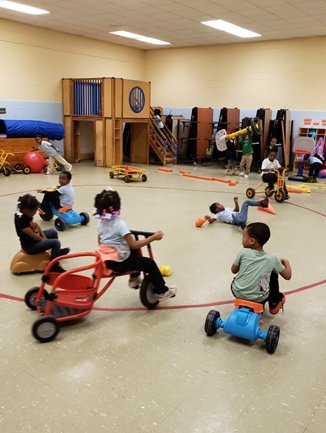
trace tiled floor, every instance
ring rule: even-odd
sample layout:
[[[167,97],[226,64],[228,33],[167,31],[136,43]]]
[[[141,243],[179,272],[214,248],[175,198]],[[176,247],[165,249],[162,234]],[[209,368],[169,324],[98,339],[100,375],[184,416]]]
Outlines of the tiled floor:
[[[132,229],[150,231],[160,229],[165,233],[164,240],[152,244],[157,263],[170,265],[173,273],[166,282],[178,286],[178,296],[164,304],[165,308],[148,311],[142,308],[137,291],[127,288],[127,277],[118,278],[111,289],[95,305],[98,309],[74,325],[64,326],[56,339],[52,343],[40,344],[32,337],[30,329],[37,315],[26,307],[22,300],[26,291],[40,282],[40,274],[17,276],[10,274],[10,260],[19,248],[13,224],[13,216],[19,194],[55,184],[58,178],[41,174],[0,176],[1,252],[1,316],[0,325],[1,371],[0,428],[3,433],[139,432],[144,433],[253,433],[324,433],[326,422],[326,385],[325,370],[326,350],[325,317],[326,305],[325,240],[326,184],[313,185],[311,193],[291,193],[291,201],[280,204],[272,200],[277,216],[250,208],[249,222],[262,221],[268,223],[273,234],[265,249],[290,260],[294,277],[289,281],[282,280],[282,290],[288,293],[284,314],[273,317],[264,312],[264,329],[273,323],[281,328],[280,342],[274,355],[268,355],[263,342],[248,343],[226,335],[221,330],[211,339],[203,332],[207,312],[212,308],[218,309],[224,319],[232,310],[230,284],[232,277],[230,267],[241,244],[241,229],[221,223],[195,228],[195,219],[208,213],[208,205],[217,200],[232,207],[234,195],[239,195],[240,203],[244,200],[246,187],[257,184],[260,175],[252,174],[249,179],[238,178],[240,184],[233,186],[219,182],[201,180],[181,176],[178,170],[183,169],[197,175],[224,177],[224,172],[216,167],[175,166],[172,174],[158,172],[156,166],[147,167],[148,181],[126,184],[120,179],[109,180],[108,170],[85,163],[73,167],[73,183],[76,195],[76,210],[92,213],[94,195],[109,184],[118,190],[122,198],[122,215]],[[92,217],[89,225],[70,228],[60,234],[62,245],[71,247],[72,252],[96,250],[96,221]],[[54,224],[41,221],[42,227],[47,228]]]

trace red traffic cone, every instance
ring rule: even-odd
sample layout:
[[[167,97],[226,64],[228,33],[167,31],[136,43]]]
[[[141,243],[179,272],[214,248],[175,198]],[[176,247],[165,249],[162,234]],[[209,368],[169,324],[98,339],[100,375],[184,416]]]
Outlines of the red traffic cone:
[[[258,210],[264,211],[273,215],[276,215],[276,211],[274,210],[270,204],[270,199],[268,199],[268,206],[267,208],[263,207],[257,207]],[[258,201],[262,201],[265,199],[262,199]]]

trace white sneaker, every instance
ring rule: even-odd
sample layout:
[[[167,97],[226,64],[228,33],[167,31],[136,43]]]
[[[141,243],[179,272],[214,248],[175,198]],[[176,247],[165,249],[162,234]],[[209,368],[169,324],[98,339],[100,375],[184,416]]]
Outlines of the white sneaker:
[[[240,171],[239,176],[244,176],[246,174],[243,172],[241,172]]]
[[[135,278],[129,278],[128,286],[133,289],[138,289],[140,286],[142,282],[142,280],[141,276],[139,276]]]
[[[248,178],[249,176],[246,174],[245,173],[244,178]]]
[[[157,296],[157,300],[161,302],[164,301],[168,299],[176,296],[176,291],[177,291],[176,287],[171,287],[165,292],[161,294],[156,294]]]
[[[67,169],[68,172],[69,170],[69,173],[72,169],[72,165],[70,163]]]

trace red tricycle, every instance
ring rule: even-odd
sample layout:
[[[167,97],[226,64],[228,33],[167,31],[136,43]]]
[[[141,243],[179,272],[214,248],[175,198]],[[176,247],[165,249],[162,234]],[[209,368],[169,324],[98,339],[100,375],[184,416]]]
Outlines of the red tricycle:
[[[122,274],[113,272],[107,269],[103,260],[99,252],[81,252],[83,253],[70,254],[56,258],[49,263],[45,270],[39,287],[34,287],[27,291],[25,298],[25,302],[28,307],[33,310],[37,310],[40,317],[35,321],[32,327],[32,333],[35,338],[42,343],[51,341],[56,337],[60,330],[60,323],[74,320],[88,314],[92,311],[94,303],[108,290],[116,278],[123,275],[129,275],[136,271],[130,271]],[[151,309],[155,308],[159,302],[156,295],[153,290],[154,288],[148,276],[145,274],[140,289],[140,299],[142,303],[146,308]],[[57,273],[51,272],[51,268],[59,261],[79,258],[77,257],[89,257],[94,261],[89,264],[68,270],[62,273]],[[137,240],[142,236],[146,238],[154,234],[149,232],[131,231]],[[147,244],[148,257],[153,258],[151,244]],[[102,278],[109,278],[104,286],[100,288]],[[138,253],[142,254],[141,249]]]

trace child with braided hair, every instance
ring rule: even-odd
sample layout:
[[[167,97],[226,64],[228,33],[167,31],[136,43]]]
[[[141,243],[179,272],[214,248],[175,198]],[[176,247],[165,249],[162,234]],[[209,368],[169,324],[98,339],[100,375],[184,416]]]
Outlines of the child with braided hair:
[[[151,258],[142,256],[137,253],[139,249],[154,241],[163,239],[163,235],[162,231],[157,231],[150,236],[144,239],[136,240],[129,229],[126,223],[120,217],[121,200],[117,191],[111,190],[104,190],[95,196],[95,215],[98,219],[97,229],[98,233],[98,243],[115,249],[117,253],[117,260],[106,260],[105,262],[107,267],[115,272],[124,273],[132,270],[137,272],[130,275],[129,283],[129,287],[137,289],[141,283],[140,271],[145,272],[149,277],[153,285],[158,300],[162,301],[175,296],[176,290],[174,287],[168,288],[155,261]]]

